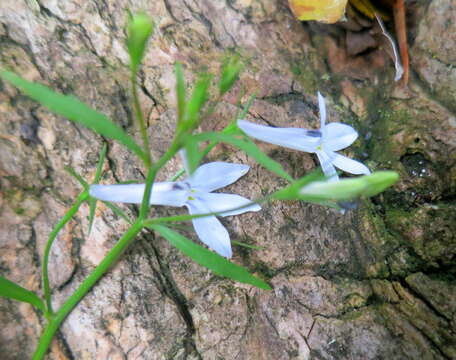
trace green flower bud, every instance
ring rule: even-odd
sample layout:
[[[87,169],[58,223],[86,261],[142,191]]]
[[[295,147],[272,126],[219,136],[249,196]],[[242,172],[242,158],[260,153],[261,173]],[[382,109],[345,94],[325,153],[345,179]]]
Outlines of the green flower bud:
[[[219,85],[219,89],[220,95],[222,95],[230,90],[234,84],[236,82],[243,67],[243,65],[240,61],[238,57],[228,57],[224,62],[222,66],[222,70]]]
[[[131,15],[127,28],[127,45],[131,61],[131,67],[132,71],[136,72],[138,67],[141,62],[145,52],[146,44],[149,38],[153,32],[154,24],[151,18],[147,15],[143,13]]]

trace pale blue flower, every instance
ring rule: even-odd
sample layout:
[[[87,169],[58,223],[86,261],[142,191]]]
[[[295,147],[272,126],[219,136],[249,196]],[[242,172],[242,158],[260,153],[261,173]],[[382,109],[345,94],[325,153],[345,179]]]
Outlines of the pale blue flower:
[[[289,148],[316,154],[320,162],[323,171],[329,182],[339,180],[335,167],[352,174],[370,174],[369,169],[361,163],[339,154],[335,152],[351,145],[357,139],[358,134],[351,126],[337,122],[326,124],[326,114],[325,101],[322,95],[318,92],[318,98],[320,114],[320,130],[310,130],[299,128],[278,128],[256,124],[243,120],[237,120],[238,127],[242,130],[249,136],[263,141]]]
[[[240,164],[217,162],[211,162],[201,166],[190,176],[183,181],[171,182],[156,182],[153,186],[150,201],[150,205],[186,206],[191,214],[201,214],[215,212],[224,212],[219,216],[227,216],[240,214],[250,211],[257,211],[261,209],[258,204],[254,204],[248,199],[238,195],[221,193],[212,193],[212,191],[222,188],[235,182],[249,171],[249,166]],[[194,229],[202,242],[221,255],[230,258],[232,254],[230,238],[227,230],[214,215],[192,219]],[[142,202],[145,186],[144,184],[120,184],[116,185],[90,185],[90,195],[101,200],[115,202],[134,203],[138,204]],[[240,207],[244,208],[229,211]]]

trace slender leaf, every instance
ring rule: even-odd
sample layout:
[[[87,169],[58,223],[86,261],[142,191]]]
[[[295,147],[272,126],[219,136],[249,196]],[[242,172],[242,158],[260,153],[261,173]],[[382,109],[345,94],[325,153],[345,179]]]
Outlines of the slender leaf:
[[[99,155],[99,160],[98,160],[96,172],[94,180],[92,184],[98,184],[102,174],[103,166],[107,150],[107,144],[105,143],[102,148]],[[95,215],[96,205],[97,201],[96,199],[91,197],[88,201],[89,205],[89,221],[88,234],[90,234],[92,228]]]
[[[292,177],[287,173],[279,163],[269,157],[265,154],[250,140],[245,138],[243,139],[227,134],[211,132],[198,134],[193,136],[191,141],[205,141],[209,140],[217,142],[223,142],[228,143],[242,150],[250,156],[254,158],[257,162],[267,169],[273,172],[279,176],[288,180],[289,181],[293,181]]]
[[[264,250],[265,248],[263,247],[252,245],[245,243],[233,240],[231,241],[233,245],[237,245],[243,247],[256,250]]]
[[[185,130],[191,130],[197,127],[200,117],[200,112],[202,108],[208,99],[209,96],[208,91],[212,77],[212,75],[208,74],[204,74],[199,77],[194,86],[194,89],[190,98],[186,105],[184,127]]]
[[[133,223],[131,219],[126,215],[124,211],[123,211],[116,205],[110,202],[104,201],[102,202],[109,208],[118,216],[122,218],[127,222],[130,224],[132,224]]]
[[[175,63],[176,86],[177,107],[178,113],[178,124],[180,127],[183,122],[185,117],[186,99],[186,88],[184,76],[181,63]]]
[[[286,187],[272,194],[272,199],[277,200],[295,200],[303,198],[301,194],[301,189],[307,185],[315,182],[324,180],[325,178],[321,170],[317,170],[295,181]]]
[[[224,276],[240,282],[250,284],[262,289],[271,290],[271,287],[264,281],[250,274],[246,269],[227,260],[223,257],[200,246],[178,233],[162,225],[152,225],[151,227],[159,233],[173,245],[197,263],[209,269],[218,275]]]
[[[30,82],[22,78],[11,72],[3,70],[0,74],[1,77],[20,89],[27,95],[52,111],[88,128],[105,137],[118,141],[132,151],[143,160],[146,158],[144,153],[138,144],[117,125],[111,121],[108,117],[94,110],[73,96],[64,95],[53,91],[49,88],[43,85]]]
[[[88,201],[89,209],[89,215],[88,222],[89,220],[88,230],[88,234],[90,235],[94,220],[95,216],[96,207],[97,203],[97,199],[90,197]]]
[[[104,143],[99,155],[96,172],[93,184],[98,184],[102,174],[103,166],[105,160],[107,149],[107,145],[108,144]]]
[[[175,181],[181,177],[181,176],[185,174],[185,170],[183,169],[180,170],[173,175],[168,181]]]
[[[186,141],[185,144],[185,151],[188,168],[189,175],[194,173],[193,172],[195,171],[204,155],[204,152],[201,152],[198,145],[198,142],[194,141]]]
[[[247,102],[242,111],[239,112],[235,119],[228,124],[222,131],[223,134],[236,135],[244,136],[244,134],[237,125],[237,120],[245,117],[256,95],[252,95]],[[201,153],[200,160],[209,154],[209,152],[219,143],[216,141],[211,141],[204,149]],[[245,137],[247,141],[251,140],[247,137]]]
[[[238,56],[230,56],[232,57],[227,57],[224,61],[222,65],[221,74],[219,84],[219,94],[222,95],[229,91],[237,80],[242,69],[243,65],[240,60]]]
[[[65,168],[64,169],[72,176],[82,185],[84,189],[88,189],[89,187],[88,183],[74,170],[71,166],[67,165],[63,167]]]
[[[17,284],[7,279],[0,276],[0,296],[3,296],[12,299],[28,303],[32,305],[40,310],[44,312],[46,311],[43,301],[33,292],[25,289]]]
[[[241,134],[243,132],[238,128],[236,124],[238,119],[244,119],[246,116],[256,96],[256,95],[254,92],[249,98],[247,102],[240,113],[236,116],[236,119],[230,124],[234,124],[237,129]],[[223,131],[226,133],[227,133],[225,130]]]

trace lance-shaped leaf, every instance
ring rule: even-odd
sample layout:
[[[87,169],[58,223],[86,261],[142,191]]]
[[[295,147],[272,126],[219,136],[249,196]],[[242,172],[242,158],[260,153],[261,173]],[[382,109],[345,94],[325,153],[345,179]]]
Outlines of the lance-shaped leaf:
[[[44,312],[46,311],[44,304],[42,301],[34,292],[27,290],[13,282],[7,279],[0,276],[0,296],[6,297],[12,299],[28,303],[32,305],[40,310]]]
[[[176,89],[177,106],[178,114],[178,125],[182,124],[184,120],[185,115],[186,101],[186,88],[184,76],[181,63],[175,63]]]
[[[201,74],[194,85],[194,88],[190,98],[187,103],[186,106],[183,128],[185,130],[192,130],[197,127],[200,117],[200,112],[204,105],[207,101],[209,97],[208,91],[212,79],[212,75],[208,74]]]
[[[289,181],[293,181],[292,177],[287,173],[279,163],[269,157],[258,148],[253,142],[248,139],[242,139],[238,137],[229,134],[210,132],[198,134],[193,136],[189,141],[205,141],[224,142],[232,145],[242,150],[247,154],[252,157],[261,165],[267,169],[273,172],[279,176],[288,180]]]
[[[262,289],[271,290],[271,288],[267,283],[251,274],[244,268],[238,265],[232,263],[221,256],[206,249],[196,244],[182,235],[162,225],[151,225],[151,228],[155,230],[159,233],[173,245],[197,263],[209,269],[218,275],[224,276],[237,281],[255,286]]]
[[[223,64],[219,82],[218,87],[219,85],[219,94],[222,95],[229,91],[237,80],[242,69],[243,65],[240,60],[238,56],[232,56],[225,59]]]
[[[103,170],[103,166],[107,150],[107,146],[105,142],[102,148],[99,155],[99,160],[98,160],[96,172],[93,184],[98,184],[102,175]],[[89,205],[89,219],[88,234],[90,234],[95,216],[96,204],[96,199],[90,197],[88,201]]]
[[[116,140],[128,148],[144,160],[146,158],[144,153],[137,143],[128,135],[124,132],[122,128],[114,123],[106,116],[96,111],[74,97],[54,92],[49,88],[43,85],[30,82],[22,78],[11,72],[4,70],[0,72],[0,77],[17,87],[27,95],[52,111],[72,121],[80,124],[107,138]]]

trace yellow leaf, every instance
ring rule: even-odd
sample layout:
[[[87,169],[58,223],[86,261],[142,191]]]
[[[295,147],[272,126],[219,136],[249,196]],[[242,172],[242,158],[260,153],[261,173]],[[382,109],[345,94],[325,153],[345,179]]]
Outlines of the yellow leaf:
[[[289,4],[292,11],[297,18],[304,21],[311,20],[315,20],[327,23],[336,23],[344,14],[347,0],[289,0]]]

